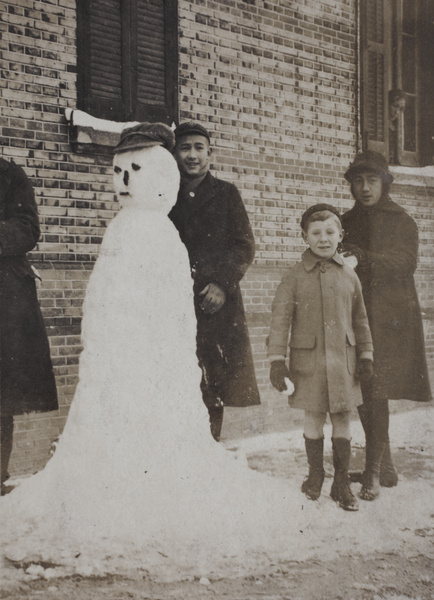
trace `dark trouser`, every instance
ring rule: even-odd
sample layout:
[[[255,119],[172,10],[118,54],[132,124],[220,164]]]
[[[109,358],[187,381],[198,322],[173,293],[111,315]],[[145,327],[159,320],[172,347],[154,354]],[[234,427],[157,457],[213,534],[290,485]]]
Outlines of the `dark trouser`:
[[[0,416],[0,422],[1,426],[0,435],[1,446],[0,450],[1,458],[1,484],[9,478],[8,469],[9,461],[12,450],[13,438],[13,425],[14,427],[13,416]]]
[[[211,433],[214,439],[218,442],[220,439],[221,432],[223,420],[223,406],[209,406],[208,408],[210,424]]]
[[[374,400],[372,397],[372,387],[369,383],[362,386],[363,404],[358,407],[359,416],[367,439],[385,443],[389,442],[389,409],[388,400]]]
[[[360,419],[366,436],[366,453],[365,468],[362,479],[362,485],[361,497],[366,500],[372,500],[379,495],[379,486],[390,487],[397,486],[398,476],[394,467],[390,450],[389,439],[389,407],[387,399],[373,399],[372,387],[369,383],[362,386],[363,405],[358,408]]]

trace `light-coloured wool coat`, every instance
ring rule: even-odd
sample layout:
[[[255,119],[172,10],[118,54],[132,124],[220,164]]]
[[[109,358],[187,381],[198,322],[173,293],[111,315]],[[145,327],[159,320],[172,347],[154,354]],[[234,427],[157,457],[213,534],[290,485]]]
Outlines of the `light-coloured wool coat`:
[[[341,256],[337,253],[331,260],[320,260],[308,249],[303,253],[301,261],[288,270],[278,287],[272,306],[272,315],[268,351],[269,356],[286,356],[289,342],[290,352],[289,364],[290,376],[295,386],[294,394],[288,399],[291,406],[314,412],[343,412],[362,403],[360,384],[356,376],[357,360],[361,356],[372,359],[373,345],[360,282],[353,269],[345,265]]]

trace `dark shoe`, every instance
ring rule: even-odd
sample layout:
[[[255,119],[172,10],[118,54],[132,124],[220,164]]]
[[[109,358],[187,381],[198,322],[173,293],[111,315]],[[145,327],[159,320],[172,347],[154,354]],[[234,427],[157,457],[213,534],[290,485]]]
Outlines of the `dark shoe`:
[[[332,486],[330,494],[331,498],[343,509],[349,511],[355,511],[359,510],[359,506],[357,500],[351,490],[349,479],[345,482],[339,483],[334,480]]]
[[[371,444],[367,444],[366,451],[366,468],[361,491],[360,492],[360,498],[367,501],[372,501],[378,497],[380,493],[380,467],[382,458],[386,444],[383,442],[376,442]]]
[[[311,500],[317,500],[320,496],[325,474],[323,466],[323,450],[324,442],[323,438],[317,439],[305,438],[305,445],[309,468],[309,472],[308,476],[303,483],[300,490]]]
[[[380,466],[380,486],[389,488],[397,486],[398,480],[398,475],[394,467],[392,460],[390,448],[390,444],[386,443]]]
[[[14,488],[14,486],[6,486],[3,482],[1,485],[1,491],[0,495],[3,496],[9,494]]]

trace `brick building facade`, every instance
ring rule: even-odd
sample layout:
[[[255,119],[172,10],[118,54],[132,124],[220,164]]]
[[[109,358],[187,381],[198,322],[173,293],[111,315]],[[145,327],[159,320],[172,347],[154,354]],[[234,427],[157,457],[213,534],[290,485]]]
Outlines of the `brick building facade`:
[[[298,222],[306,206],[324,200],[346,210],[353,204],[342,174],[361,145],[360,124],[358,2],[354,0],[273,0],[178,0],[178,119],[197,119],[210,129],[214,151],[213,173],[238,185],[253,225],[257,246],[256,258],[242,284],[262,401],[261,407],[231,411],[223,429],[228,437],[283,429],[295,418],[282,398],[269,386],[265,344],[273,295],[284,268],[296,260],[303,248]],[[80,131],[70,126],[67,109],[77,109],[77,13],[75,0],[18,0],[0,3],[0,63],[1,67],[0,126],[2,154],[23,166],[31,179],[37,195],[42,229],[41,241],[30,257],[42,276],[39,295],[49,337],[61,405],[57,413],[17,417],[11,469],[14,475],[35,471],[46,463],[53,441],[61,433],[77,381],[80,341],[81,309],[87,283],[107,224],[118,209],[112,190],[111,154],[94,142],[98,133],[94,132],[81,144]],[[420,233],[420,259],[416,277],[424,319],[429,364],[434,367],[433,215],[434,168],[394,167],[393,197],[416,219]]]

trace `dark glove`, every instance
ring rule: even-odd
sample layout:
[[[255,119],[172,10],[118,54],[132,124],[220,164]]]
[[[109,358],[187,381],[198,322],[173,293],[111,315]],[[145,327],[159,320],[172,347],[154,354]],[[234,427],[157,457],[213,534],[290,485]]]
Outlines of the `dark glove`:
[[[367,253],[366,250],[361,249],[357,245],[348,243],[343,243],[341,246],[341,251],[344,257],[354,255],[357,259],[359,265],[362,266],[366,265],[368,261]]]
[[[289,371],[286,365],[284,360],[278,360],[272,362],[270,366],[270,381],[274,388],[281,392],[287,389],[285,381],[284,382],[285,377],[289,378]]]
[[[373,362],[369,359],[361,359],[358,361],[357,374],[358,377],[363,383],[367,383],[372,377],[374,373],[373,366]]]

